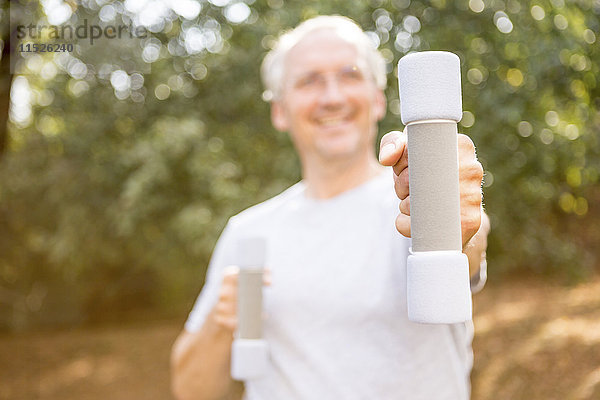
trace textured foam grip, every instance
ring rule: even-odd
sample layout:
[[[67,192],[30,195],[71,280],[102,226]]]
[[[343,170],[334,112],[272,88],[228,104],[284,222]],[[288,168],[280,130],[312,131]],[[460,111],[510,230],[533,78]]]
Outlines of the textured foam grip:
[[[401,112],[401,119],[405,125],[415,121],[435,119],[449,119],[457,122],[461,120],[462,114],[460,69],[460,59],[454,53],[439,51],[429,51],[425,52],[412,53],[405,56],[398,62],[398,72]]]
[[[247,339],[258,339],[262,337],[262,298],[263,272],[263,268],[255,268],[248,267],[240,269],[238,277],[238,296],[239,300],[237,303],[238,327],[237,337]]]
[[[247,339],[259,339],[262,335],[262,301],[263,271],[266,255],[266,244],[264,238],[251,236],[240,239],[238,243],[238,256],[240,269],[238,279],[238,299],[237,306],[238,326],[237,337]]]
[[[462,251],[462,246],[460,219],[460,204],[458,162],[457,125],[453,121],[446,122],[429,122],[410,124],[406,127],[408,151],[412,248],[414,252],[425,251],[453,250]]]

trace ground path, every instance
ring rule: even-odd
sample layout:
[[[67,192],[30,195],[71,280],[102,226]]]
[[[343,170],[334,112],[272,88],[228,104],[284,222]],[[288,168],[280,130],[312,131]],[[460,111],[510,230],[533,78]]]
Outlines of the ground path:
[[[572,288],[531,279],[524,279],[489,286],[475,297],[475,367],[473,373],[473,400],[567,400],[600,399],[600,277]],[[159,400],[170,400],[168,364],[170,347],[181,326],[181,321],[156,321],[152,323],[120,326],[116,325],[63,331],[0,336],[0,399],[13,400]]]

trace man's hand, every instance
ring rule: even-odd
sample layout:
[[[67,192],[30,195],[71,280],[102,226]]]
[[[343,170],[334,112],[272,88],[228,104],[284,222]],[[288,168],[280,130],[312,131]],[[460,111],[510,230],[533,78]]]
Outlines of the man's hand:
[[[458,134],[460,204],[462,240],[463,248],[480,228],[482,211],[481,207],[482,201],[481,185],[483,177],[483,169],[476,156],[475,147],[471,139],[463,134]],[[379,160],[383,166],[393,166],[394,176],[394,185],[396,193],[401,202],[399,207],[401,212],[396,219],[396,228],[403,235],[407,237],[411,236],[410,223],[410,199],[408,165],[408,154],[406,134],[399,131],[393,131],[386,134],[381,140]]]
[[[187,399],[242,399],[244,388],[242,383],[232,380],[230,373],[231,348],[233,339],[233,333],[236,329],[238,324],[237,311],[239,267],[227,267],[224,273],[217,302],[199,331],[195,332],[183,331],[177,339],[173,347],[171,359],[172,371],[172,388],[175,398],[182,400]],[[264,285],[270,285],[270,277],[269,272],[265,270],[264,279]]]
[[[219,299],[213,310],[213,316],[216,323],[221,327],[233,332],[237,327],[237,308],[238,286],[238,282],[239,268],[235,266],[231,266],[226,268],[219,293]]]
[[[238,288],[238,284],[239,268],[235,266],[231,266],[226,268],[219,294],[219,299],[213,310],[213,317],[215,322],[221,327],[231,331],[232,332],[236,330],[238,321],[237,314]],[[264,285],[270,285],[271,281],[269,270],[264,270],[263,281]]]

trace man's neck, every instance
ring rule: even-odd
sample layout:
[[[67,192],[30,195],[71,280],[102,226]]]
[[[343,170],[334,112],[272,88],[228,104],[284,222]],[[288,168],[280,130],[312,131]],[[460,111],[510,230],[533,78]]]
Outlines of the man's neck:
[[[381,173],[384,168],[377,161],[374,154],[370,154],[362,157],[361,159],[332,161],[322,162],[303,162],[302,174],[307,190],[308,196],[318,199],[326,199],[334,197],[346,191],[354,188],[366,182]]]

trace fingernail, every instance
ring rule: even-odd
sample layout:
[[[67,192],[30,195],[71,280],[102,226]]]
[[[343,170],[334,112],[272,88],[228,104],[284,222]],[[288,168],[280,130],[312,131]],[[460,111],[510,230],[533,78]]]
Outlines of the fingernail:
[[[395,144],[393,143],[388,143],[381,148],[379,156],[379,160],[380,162],[384,159],[388,157],[393,153],[396,148]]]

